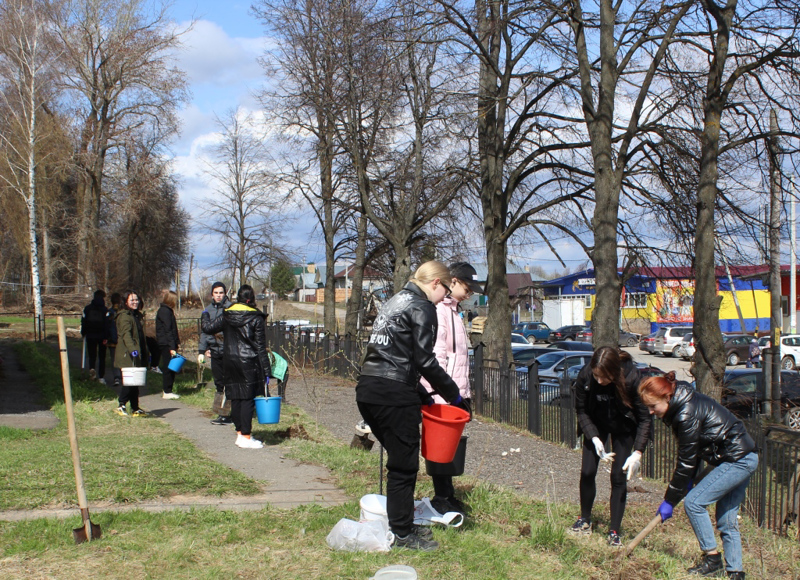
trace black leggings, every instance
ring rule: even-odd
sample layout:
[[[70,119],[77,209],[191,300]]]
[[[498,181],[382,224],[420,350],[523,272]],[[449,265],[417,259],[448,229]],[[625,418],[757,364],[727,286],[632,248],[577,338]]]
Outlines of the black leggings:
[[[419,463],[421,411],[419,405],[398,407],[358,402],[359,411],[375,436],[387,452],[387,511],[390,527],[393,533],[400,536],[407,536],[412,530],[414,515],[414,495]]]
[[[610,482],[611,486],[609,530],[613,530],[619,532],[626,504],[627,494],[627,483],[626,474],[622,469],[623,464],[630,455],[634,440],[634,434],[611,434],[612,444],[612,451],[616,454],[611,466]],[[600,459],[597,455],[592,440],[584,435],[580,484],[581,517],[590,520],[596,493],[596,485],[595,481]],[[605,442],[608,437],[607,433],[600,432],[599,438]]]

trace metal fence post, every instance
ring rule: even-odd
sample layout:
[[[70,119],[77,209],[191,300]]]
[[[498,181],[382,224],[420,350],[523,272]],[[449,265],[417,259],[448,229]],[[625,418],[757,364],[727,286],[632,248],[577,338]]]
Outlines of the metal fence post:
[[[528,392],[528,426],[528,430],[538,436],[541,435],[541,409],[540,394],[538,371],[538,364],[535,360],[528,364],[527,378]]]
[[[480,414],[484,414],[484,407],[483,403],[484,391],[484,343],[480,343],[474,348],[473,361],[474,389],[476,404],[476,411]]]

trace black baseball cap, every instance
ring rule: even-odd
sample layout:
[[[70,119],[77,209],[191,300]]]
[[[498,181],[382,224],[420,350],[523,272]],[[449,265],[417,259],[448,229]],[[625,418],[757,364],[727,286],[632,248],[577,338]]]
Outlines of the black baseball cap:
[[[478,282],[477,272],[473,266],[466,262],[455,262],[449,266],[449,270],[452,277],[461,281],[467,285],[473,292],[481,294],[485,292],[482,284]]]

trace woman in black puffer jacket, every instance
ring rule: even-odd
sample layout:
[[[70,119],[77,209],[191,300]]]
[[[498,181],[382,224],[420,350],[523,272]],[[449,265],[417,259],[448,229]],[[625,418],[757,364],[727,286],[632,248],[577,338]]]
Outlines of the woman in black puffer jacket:
[[[222,316],[211,322],[207,316],[202,319],[202,331],[208,334],[223,333],[224,364],[223,371],[226,397],[231,401],[231,416],[237,431],[236,445],[243,448],[257,449],[264,447],[261,442],[251,437],[252,417],[254,410],[254,398],[266,394],[265,382],[271,371],[266,345],[265,324],[265,315],[255,308],[255,293],[250,285],[243,285],[238,291],[237,302],[225,310]]]
[[[166,289],[162,294],[160,307],[157,312],[155,325],[156,331],[156,337],[161,355],[159,367],[162,373],[162,399],[177,399],[181,397],[172,391],[176,373],[169,368],[170,359],[177,355],[180,342],[174,309],[177,305],[178,295],[174,292]]]
[[[672,428],[678,443],[678,455],[675,470],[658,512],[663,521],[672,516],[674,506],[684,498],[684,508],[703,552],[702,559],[687,572],[704,576],[717,576],[723,567],[722,557],[718,550],[713,528],[707,508],[716,502],[716,526],[720,533],[724,550],[727,578],[744,580],[741,540],[738,522],[738,509],[746,494],[746,489],[759,461],[755,443],[746,430],[743,423],[727,409],[709,397],[684,386],[676,386],[675,373],[671,372],[662,377],[652,377],[642,381],[639,390],[642,400],[651,413],[659,417]],[[696,481],[701,460],[714,467],[704,478]]]
[[[639,373],[629,353],[611,347],[601,347],[595,351],[589,363],[579,373],[575,387],[575,402],[579,433],[584,434],[580,486],[581,515],[570,529],[571,533],[584,534],[592,532],[591,515],[596,492],[596,476],[600,460],[611,459],[611,488],[608,542],[612,547],[621,546],[620,528],[626,506],[627,492],[626,471],[628,480],[637,472],[652,429],[652,420],[646,407],[642,404],[637,391],[640,379]],[[613,452],[607,457],[605,444],[610,435]]]

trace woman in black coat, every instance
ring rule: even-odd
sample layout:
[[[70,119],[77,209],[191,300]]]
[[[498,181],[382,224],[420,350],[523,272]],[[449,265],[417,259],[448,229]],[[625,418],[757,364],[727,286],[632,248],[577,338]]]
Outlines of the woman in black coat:
[[[630,355],[616,348],[602,347],[595,351],[589,363],[581,371],[576,382],[576,409],[579,432],[583,434],[583,448],[580,487],[581,515],[569,531],[576,533],[592,533],[591,514],[596,492],[596,478],[599,462],[603,460],[611,460],[611,482],[610,515],[608,541],[611,546],[621,546],[620,529],[627,498],[627,484],[625,472],[628,480],[637,472],[652,429],[652,417],[638,395],[640,375]],[[612,453],[605,453],[605,443],[610,435],[612,442]]]
[[[237,302],[225,310],[222,316],[212,321],[207,317],[202,318],[202,332],[209,334],[223,333],[223,351],[224,363],[223,372],[226,396],[231,402],[231,416],[237,431],[236,445],[243,448],[257,449],[264,447],[261,442],[251,437],[254,397],[266,395],[265,382],[271,371],[266,345],[265,315],[256,309],[255,293],[250,285],[243,285],[238,291]]]
[[[162,373],[162,380],[163,390],[162,399],[180,399],[179,395],[172,392],[176,373],[168,368],[171,358],[176,356],[180,344],[176,318],[173,310],[177,305],[177,294],[169,289],[163,292],[160,306],[156,316],[156,339],[162,355],[159,367]],[[168,358],[165,353],[170,354]]]

